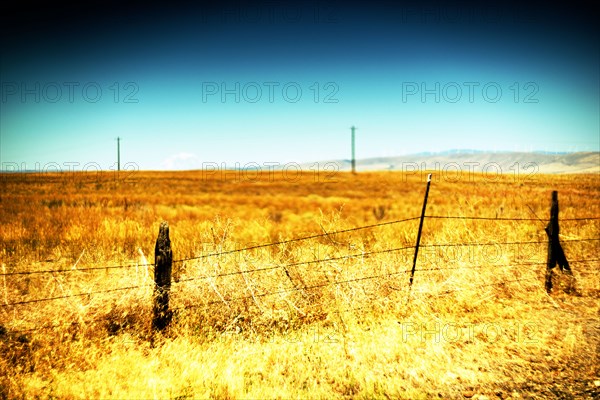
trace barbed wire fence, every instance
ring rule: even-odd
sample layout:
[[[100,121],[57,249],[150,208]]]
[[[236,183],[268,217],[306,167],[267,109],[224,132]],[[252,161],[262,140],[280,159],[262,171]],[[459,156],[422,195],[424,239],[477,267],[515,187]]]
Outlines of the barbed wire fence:
[[[248,274],[280,269],[288,273],[287,268],[303,265],[319,264],[345,260],[370,258],[382,254],[397,253],[415,249],[419,246],[423,248],[433,248],[529,245],[548,243],[548,240],[532,240],[528,241],[441,243],[429,243],[395,247],[380,250],[366,251],[339,256],[287,263],[275,263],[271,265],[263,265],[256,268],[189,277],[177,280],[181,283],[214,279],[231,276]],[[450,266],[440,266],[425,268],[415,268],[319,283],[310,285],[297,286],[289,288],[207,301],[197,304],[184,305],[168,310],[172,312],[202,308],[206,309],[214,305],[226,302],[235,302],[302,291],[306,292],[322,288],[372,280],[379,280],[400,275],[457,269],[481,269],[485,268],[514,267],[529,265],[548,265],[548,261],[544,262],[520,261],[502,265],[489,264]],[[523,218],[435,215],[426,216],[424,207],[422,216],[389,221],[278,241],[254,245],[235,249],[209,253],[197,256],[171,260],[173,264],[224,256],[265,248],[290,244],[326,237],[330,238],[341,234],[405,223],[421,219],[486,221],[503,222],[517,222],[542,221],[538,218]],[[10,302],[0,303],[0,311],[13,310],[19,306],[56,301],[72,298],[85,297],[152,287],[156,289],[156,282],[139,285],[135,285],[56,296]],[[0,278],[4,279],[5,291],[7,277],[48,274],[69,274],[79,272],[89,272],[136,268],[139,264],[134,263],[99,267],[51,269],[28,271],[2,272]],[[472,290],[507,283],[538,280],[538,276],[517,279],[471,286],[467,288],[455,288],[436,292],[437,296],[463,290]],[[12,332],[25,333],[84,323],[89,324],[101,321],[101,318],[84,321],[70,321],[62,323],[36,326],[35,328],[19,330],[10,328]],[[580,222],[600,220],[599,216],[560,219],[563,222]],[[599,242],[600,237],[581,238],[560,240],[564,243],[583,242]],[[600,258],[570,260],[570,264],[586,264],[598,262]],[[147,267],[157,267],[157,263],[143,263]],[[594,274],[600,271],[580,271],[584,274]],[[8,327],[0,325],[3,330]],[[396,290],[401,289],[390,287]]]

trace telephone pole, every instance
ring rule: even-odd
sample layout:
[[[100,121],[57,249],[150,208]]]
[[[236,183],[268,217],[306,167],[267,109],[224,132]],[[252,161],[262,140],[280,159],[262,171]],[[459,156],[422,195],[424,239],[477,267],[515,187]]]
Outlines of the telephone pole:
[[[117,137],[117,171],[120,172],[120,137]]]
[[[352,173],[354,174],[356,173],[356,169],[355,150],[355,126],[351,126],[351,155],[352,153],[351,163]]]

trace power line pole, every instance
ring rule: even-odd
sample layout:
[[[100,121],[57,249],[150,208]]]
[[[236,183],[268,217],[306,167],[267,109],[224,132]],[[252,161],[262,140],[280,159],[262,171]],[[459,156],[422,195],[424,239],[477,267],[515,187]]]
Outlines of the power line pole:
[[[351,162],[352,173],[354,174],[356,173],[356,169],[355,150],[355,126],[351,126],[351,151],[352,155]]]
[[[117,171],[120,172],[120,137],[117,137]]]

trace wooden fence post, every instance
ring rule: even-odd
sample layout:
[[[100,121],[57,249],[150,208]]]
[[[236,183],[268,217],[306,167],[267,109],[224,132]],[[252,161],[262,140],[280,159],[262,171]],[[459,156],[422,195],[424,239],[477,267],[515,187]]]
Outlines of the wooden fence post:
[[[169,310],[169,295],[171,284],[172,262],[172,253],[171,244],[169,236],[169,227],[167,222],[163,221],[160,225],[158,237],[156,242],[155,251],[154,282],[155,281],[153,301],[153,316],[152,327],[153,331],[161,331],[167,327],[171,319],[172,314]]]
[[[552,200],[550,214],[550,220],[545,229],[548,236],[547,268],[546,272],[545,287],[547,292],[550,293],[552,286],[552,269],[558,264],[561,271],[572,276],[572,272],[559,240],[559,223],[558,216],[559,212],[558,197],[558,191],[552,191]]]
[[[412,286],[414,276],[416,268],[416,264],[417,260],[420,243],[421,234],[426,210],[428,195],[430,187],[431,181],[431,174],[428,174],[427,185],[424,199],[420,221],[417,238],[414,255],[412,268],[409,283],[409,294],[410,294]]]

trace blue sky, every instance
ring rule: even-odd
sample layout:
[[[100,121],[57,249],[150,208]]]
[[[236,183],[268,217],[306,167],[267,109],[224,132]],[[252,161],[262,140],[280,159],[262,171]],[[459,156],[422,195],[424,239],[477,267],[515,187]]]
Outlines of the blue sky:
[[[97,5],[70,11],[40,10],[33,16],[22,9],[4,16],[1,64],[0,159],[3,170],[24,166],[29,170],[52,163],[83,166],[92,163],[108,170],[116,161],[116,137],[121,137],[121,161],[143,169],[201,168],[204,162],[243,166],[251,162],[302,162],[350,158],[350,126],[357,126],[357,158],[364,158],[463,148],[482,150],[538,151],[600,151],[598,30],[586,9],[539,9],[533,6],[462,6],[433,3],[339,3],[322,1],[300,5],[265,2],[255,4],[231,3],[166,9],[155,6],[126,7],[116,10]]]

